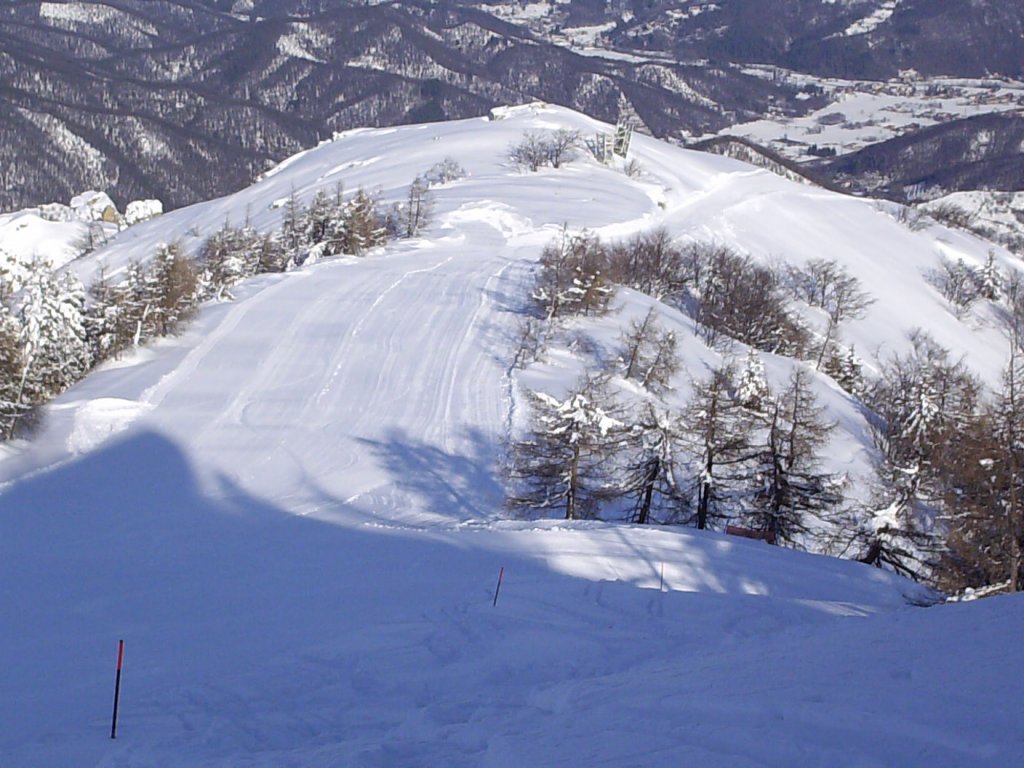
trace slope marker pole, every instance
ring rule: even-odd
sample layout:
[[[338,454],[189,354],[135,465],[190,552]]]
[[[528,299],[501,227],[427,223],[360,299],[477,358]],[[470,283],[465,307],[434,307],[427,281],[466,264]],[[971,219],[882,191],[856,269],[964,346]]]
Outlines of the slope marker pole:
[[[111,734],[111,739],[116,739],[116,735],[120,690],[123,660],[124,643],[123,639],[119,641],[114,698]]]
[[[665,567],[664,562],[661,562],[659,592],[664,592],[664,569]]]
[[[494,595],[493,606],[496,607],[501,586],[503,581],[504,567],[501,567],[499,573],[498,579]]]

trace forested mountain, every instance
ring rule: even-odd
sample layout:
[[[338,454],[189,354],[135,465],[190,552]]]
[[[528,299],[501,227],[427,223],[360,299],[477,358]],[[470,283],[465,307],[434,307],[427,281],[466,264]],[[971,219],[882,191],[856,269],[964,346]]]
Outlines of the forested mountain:
[[[812,164],[809,169],[827,176],[851,191],[908,202],[934,196],[935,191],[983,189],[998,191],[1015,191],[1024,187],[1024,114],[987,114],[956,120],[922,129],[907,135],[866,147],[858,151]]]
[[[639,0],[628,5],[631,17],[617,22],[609,37],[622,47],[669,51],[679,58],[703,57],[731,62],[768,63],[821,76],[837,76],[854,79],[885,79],[910,68],[927,75],[987,76],[996,73],[1014,77],[1024,75],[1021,41],[1024,30],[1024,6],[1012,0],[813,0],[725,0],[714,2],[679,2],[671,0]]]
[[[86,187],[107,189],[118,200],[157,196],[173,208],[238,187],[276,161],[337,131],[359,125],[383,125],[484,114],[493,105],[539,99],[570,105],[607,120],[632,114],[658,136],[717,130],[741,113],[751,117],[770,108],[797,108],[795,88],[782,88],[744,74],[662,62],[641,64],[582,56],[475,8],[452,3],[400,2],[368,6],[339,1],[266,3],[232,15],[230,3],[122,1],[105,3],[57,2],[9,4],[0,11],[0,72],[4,101],[0,122],[0,208],[10,209],[68,197]]]
[[[813,77],[797,82],[746,71],[749,63],[771,64],[818,76],[889,77],[904,69],[966,76],[993,73],[1020,76],[1020,6],[1010,0],[925,2],[885,0],[833,3],[812,0],[729,0],[718,3],[649,1],[635,2],[502,3],[410,0],[368,4],[337,0],[99,0],[9,1],[0,10],[0,211],[68,198],[86,188],[106,189],[118,201],[157,197],[173,208],[241,187],[277,160],[346,128],[362,125],[389,125],[483,114],[492,106],[538,99],[569,106],[605,120],[628,119],[654,136],[684,139],[713,134],[737,122],[801,114],[827,103]]]

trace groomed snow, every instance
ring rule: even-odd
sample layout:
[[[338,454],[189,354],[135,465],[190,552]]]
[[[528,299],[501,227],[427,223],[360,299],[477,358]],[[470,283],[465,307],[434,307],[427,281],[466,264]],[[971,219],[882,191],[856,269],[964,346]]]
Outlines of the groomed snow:
[[[137,225],[75,270],[88,278],[102,261],[115,271],[176,237],[193,249],[227,219],[269,229],[292,189],[304,200],[339,180],[399,200],[414,177],[449,155],[466,167],[467,177],[436,189],[437,214],[427,235],[360,259],[338,259],[286,274],[257,278],[236,291],[236,301],[208,307],[187,334],[102,368],[55,402],[36,441],[9,449],[0,463],[0,617],[0,764],[15,766],[490,766],[986,766],[1007,766],[1024,759],[1017,718],[1024,605],[1017,597],[926,609],[910,607],[927,593],[873,568],[683,529],[505,520],[497,463],[519,404],[509,348],[535,258],[564,222],[615,238],[662,223],[681,236],[718,238],[763,258],[833,256],[855,271],[880,300],[849,337],[884,339],[886,349],[902,348],[905,330],[924,322],[989,378],[997,373],[1001,340],[995,328],[955,320],[919,276],[944,250],[983,260],[985,244],[944,231],[910,232],[872,205],[810,190],[723,158],[690,153],[638,136],[633,149],[646,174],[635,180],[584,157],[564,169],[524,175],[506,166],[505,149],[527,129],[577,127],[589,135],[602,126],[564,109],[528,107],[502,111],[501,119],[354,132],[306,153],[246,191]],[[861,444],[854,406],[822,379],[819,385],[855,453]],[[118,740],[108,738],[113,668],[118,638],[127,642]],[[698,347],[690,329],[688,366],[716,356]],[[646,300],[626,292],[623,312],[639,312]],[[496,607],[492,593],[501,566],[506,578]],[[770,360],[770,376],[784,376],[786,361]]]

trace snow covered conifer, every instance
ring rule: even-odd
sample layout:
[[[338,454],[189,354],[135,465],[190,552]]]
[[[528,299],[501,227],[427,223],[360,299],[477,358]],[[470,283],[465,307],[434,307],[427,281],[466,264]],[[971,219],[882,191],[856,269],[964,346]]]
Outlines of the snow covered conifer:
[[[560,238],[544,248],[540,260],[541,270],[537,277],[533,293],[533,298],[549,319],[574,314],[600,314],[606,311],[615,290],[605,277],[608,272],[608,253],[598,238],[590,233],[584,232],[571,236],[564,230]]]
[[[348,252],[350,242],[348,214],[349,204],[344,198],[344,188],[340,182],[335,185],[334,192],[323,211],[325,219],[325,224],[321,239],[312,242],[315,253],[319,256],[331,256]]]
[[[16,320],[9,311],[5,303],[0,302],[0,437],[6,439],[12,437],[20,417],[24,414],[26,407],[22,400],[22,383],[24,368],[22,355],[18,339],[18,329]]]
[[[853,346],[844,350],[840,345],[832,344],[830,349],[830,353],[826,358],[823,370],[830,376],[847,392],[859,398],[863,394],[864,384],[860,361],[857,357]]]
[[[862,530],[862,561],[884,566],[915,578],[931,576],[939,549],[932,522],[940,511],[944,497],[957,506],[961,504],[964,478],[977,473],[967,448],[974,430],[979,385],[960,362],[951,360],[948,352],[926,334],[918,332],[911,336],[912,352],[895,356],[882,366],[879,378],[865,397],[875,414],[871,432],[880,457],[876,470],[879,486],[876,502]]]
[[[688,496],[677,480],[680,470],[678,460],[680,443],[683,427],[677,415],[665,409],[660,409],[648,401],[637,416],[623,432],[624,446],[629,458],[619,473],[621,477],[611,495],[635,496],[632,521],[638,524],[646,524],[652,520],[667,522],[685,519],[689,516]]]
[[[531,398],[535,419],[531,433],[511,446],[509,475],[515,489],[509,500],[510,505],[517,508],[559,510],[567,520],[595,516],[599,491],[600,467],[606,458],[606,449],[622,425],[594,400],[599,387],[588,381],[561,400],[543,393],[532,393]]]
[[[991,301],[998,301],[1002,295],[1003,289],[1003,276],[995,260],[995,256],[994,252],[990,250],[987,255],[987,259],[980,272],[979,276],[981,297]]]
[[[202,266],[202,294],[206,297],[219,299],[223,297],[226,290],[240,281],[256,273],[259,261],[262,237],[251,227],[234,228],[226,224],[205,242],[200,252],[199,259]]]
[[[128,264],[125,282],[117,287],[123,328],[118,334],[124,336],[123,348],[138,346],[149,340],[153,336],[152,315],[155,299],[152,281],[147,269],[139,262],[133,261]]]
[[[256,274],[281,272],[285,270],[289,257],[289,252],[282,238],[273,233],[268,233],[260,238],[256,268]]]
[[[84,320],[87,336],[93,358],[97,363],[119,355],[130,343],[130,334],[124,333],[124,309],[121,302],[123,293],[111,284],[106,274],[105,267],[101,265],[98,273],[86,291],[88,296]]]
[[[325,190],[319,189],[305,212],[303,227],[303,240],[310,245],[315,245],[325,242],[331,229],[332,222],[336,216],[337,206]]]
[[[763,409],[770,395],[770,391],[765,375],[764,366],[759,354],[754,348],[749,348],[743,369],[740,374],[736,387],[736,398],[745,407],[755,412]]]
[[[976,410],[980,386],[961,361],[951,361],[949,353],[926,334],[918,332],[911,337],[913,349],[909,354],[895,356],[882,366],[881,375],[867,398],[878,418],[873,428],[873,437],[888,467],[883,474],[894,479],[920,473],[922,482],[940,482],[946,453],[956,450],[956,437],[971,420]]]
[[[81,284],[71,273],[55,274],[47,261],[37,258],[31,264],[21,292],[18,313],[20,324],[19,342],[25,363],[23,398],[33,404],[39,404],[59,394],[84,376],[91,366],[91,356],[86,334],[84,316],[85,293]]]

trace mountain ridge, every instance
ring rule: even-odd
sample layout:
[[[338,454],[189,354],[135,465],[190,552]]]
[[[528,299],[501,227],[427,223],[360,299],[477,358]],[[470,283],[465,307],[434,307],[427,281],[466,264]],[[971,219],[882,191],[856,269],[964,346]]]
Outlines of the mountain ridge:
[[[874,314],[845,329],[898,344],[914,308],[946,312],[916,271],[954,251],[981,260],[986,244],[945,228],[911,230],[874,205],[793,183],[727,158],[686,151],[641,135],[632,140],[639,176],[581,153],[561,167],[525,172],[508,159],[509,144],[531,131],[611,129],[568,109],[537,105],[499,110],[492,119],[352,131],[294,158],[251,188],[136,225],[70,268],[87,278],[104,263],[114,277],[174,236],[192,253],[229,218],[269,232],[280,225],[291,192],[307,203],[321,190],[379,188],[383,202],[399,202],[423,168],[452,154],[465,174],[434,187],[435,217],[422,233],[360,256],[340,255],[235,284],[232,299],[210,302],[187,331],[111,360],[56,400],[34,441],[5,446],[0,454],[0,613],[9,619],[0,658],[16,660],[0,678],[0,756],[13,765],[229,764],[386,766],[567,764],[673,766],[694,758],[709,766],[914,762],[925,752],[934,768],[1008,764],[1020,756],[1012,670],[1024,614],[1019,595],[924,610],[907,605],[936,600],[934,592],[877,568],[680,526],[509,518],[502,508],[501,444],[529,421],[526,390],[562,397],[595,349],[612,349],[625,323],[651,309],[678,335],[687,373],[676,378],[674,400],[727,355],[705,344],[681,311],[624,287],[608,315],[579,318],[551,337],[548,354],[519,370],[510,363],[542,250],[569,225],[613,241],[664,223],[676,237],[719,238],[764,260],[783,251],[795,263],[817,252],[819,243],[848,243],[839,257],[879,296]],[[864,415],[852,398],[822,374],[813,374],[815,394],[840,422],[831,467],[865,459]],[[988,307],[965,319],[943,316],[935,332],[996,377],[1002,334],[986,323]],[[125,640],[124,687],[117,740],[110,739],[110,690],[119,639]],[[903,282],[884,295],[878,250],[884,243],[904,255]],[[786,380],[794,361],[760,352],[773,387]]]
[[[748,61],[816,71],[787,55],[759,57],[738,54],[727,38],[699,38],[704,25],[723,12],[731,24],[766,34],[760,17],[741,3],[720,4],[709,12],[704,4],[687,3],[679,45],[655,50],[629,36],[643,23],[656,29],[678,9],[655,3],[652,19],[628,2],[598,9],[583,1],[537,14],[512,6],[477,3],[419,3],[409,0],[367,6],[338,0],[315,3],[256,4],[247,10],[228,3],[124,1],[115,3],[30,3],[7,5],[0,15],[0,37],[6,44],[0,67],[6,83],[7,109],[0,114],[0,209],[11,210],[69,197],[88,188],[106,188],[117,201],[159,197],[170,209],[240,188],[272,164],[338,130],[366,124],[386,125],[479,115],[496,105],[540,99],[579,109],[609,122],[628,117],[653,135],[687,140],[763,116],[799,116],[824,103],[815,88],[770,81],[743,72]],[[951,25],[945,17],[968,12],[954,2],[929,22],[971,36],[953,43],[980,56],[997,56],[1002,47],[974,45],[978,35],[1013,31],[998,15],[970,24]],[[902,17],[925,13],[908,1],[866,35],[853,35],[843,46],[880,34]],[[816,5],[813,13],[832,19],[822,29],[842,24],[850,12],[843,4]],[[807,18],[787,12],[771,28],[788,40]],[[897,66],[883,72],[848,66],[841,72],[861,78],[896,75]],[[976,73],[962,57],[944,56],[941,61],[956,62],[959,75]],[[606,22],[593,28],[564,26],[582,20]],[[1011,13],[1011,4],[1000,1],[999,13]],[[993,63],[987,70],[1015,73]],[[920,63],[921,72],[939,71]]]

